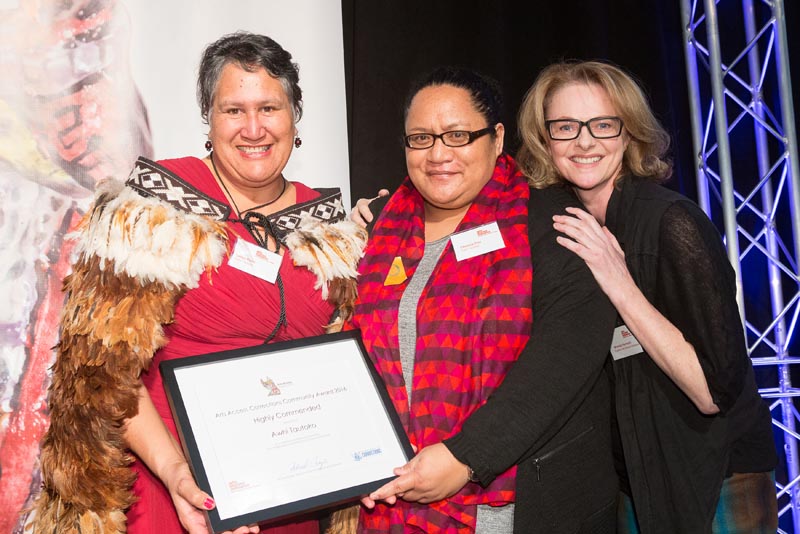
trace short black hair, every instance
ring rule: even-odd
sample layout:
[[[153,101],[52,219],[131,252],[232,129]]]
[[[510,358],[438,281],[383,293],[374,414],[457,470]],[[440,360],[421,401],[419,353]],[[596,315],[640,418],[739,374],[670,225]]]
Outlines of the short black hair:
[[[436,68],[413,83],[407,95],[404,108],[404,121],[407,117],[411,103],[416,94],[427,87],[448,85],[464,89],[469,93],[476,110],[484,116],[489,126],[493,126],[500,122],[503,103],[502,91],[498,82],[492,78],[470,69],[456,66],[442,66]]]

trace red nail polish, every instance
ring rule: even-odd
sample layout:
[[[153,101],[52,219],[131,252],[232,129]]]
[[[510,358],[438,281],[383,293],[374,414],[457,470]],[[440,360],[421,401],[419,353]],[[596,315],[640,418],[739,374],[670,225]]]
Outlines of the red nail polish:
[[[213,508],[215,503],[214,504],[214,500],[210,498],[207,498],[204,502],[204,507],[209,510]]]

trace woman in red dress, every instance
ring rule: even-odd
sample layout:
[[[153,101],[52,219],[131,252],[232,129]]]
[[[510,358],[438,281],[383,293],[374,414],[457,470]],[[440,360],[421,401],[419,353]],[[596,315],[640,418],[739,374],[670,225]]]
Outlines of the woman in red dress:
[[[197,487],[181,450],[157,364],[161,361],[323,334],[337,312],[346,317],[355,291],[341,291],[342,285],[353,284],[366,233],[346,220],[338,190],[316,190],[285,178],[283,172],[293,149],[300,146],[296,125],[303,111],[297,69],[289,53],[269,37],[241,32],[223,37],[206,48],[199,69],[198,96],[202,116],[209,126],[206,159],[184,158],[152,162],[141,157],[126,184],[101,187],[77,243],[78,260],[65,284],[69,293],[49,403],[54,421],[42,447],[44,490],[35,510],[40,531],[64,531],[93,522],[96,532],[125,532],[132,534],[209,532],[202,512],[216,507],[212,497]],[[241,271],[232,260],[243,248],[259,255],[277,253],[280,263],[277,275],[267,276]],[[99,385],[93,396],[105,395],[109,414],[78,410],[81,384]],[[273,534],[316,534],[320,530],[316,519],[308,519],[265,528]],[[96,450],[107,450],[112,460],[102,469],[81,466],[81,458],[98,457]],[[68,440],[73,428],[87,423],[102,430]],[[133,499],[130,492],[131,477],[125,446],[135,454]],[[83,371],[101,360],[102,381]],[[307,242],[291,236],[296,227],[314,235]],[[61,451],[66,441],[79,450],[67,459]],[[82,491],[97,498],[82,510]],[[257,524],[236,529],[236,534],[259,531]],[[76,372],[70,362],[77,358],[87,360]],[[342,261],[332,270],[327,261]],[[125,368],[121,378],[111,371]]]

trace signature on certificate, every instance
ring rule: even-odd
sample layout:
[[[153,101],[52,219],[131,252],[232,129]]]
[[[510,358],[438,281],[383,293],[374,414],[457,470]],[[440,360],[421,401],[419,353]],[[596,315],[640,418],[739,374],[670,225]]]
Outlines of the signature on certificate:
[[[314,457],[306,460],[303,462],[294,462],[290,465],[289,470],[292,473],[300,473],[323,469],[329,466],[330,462],[327,458]]]

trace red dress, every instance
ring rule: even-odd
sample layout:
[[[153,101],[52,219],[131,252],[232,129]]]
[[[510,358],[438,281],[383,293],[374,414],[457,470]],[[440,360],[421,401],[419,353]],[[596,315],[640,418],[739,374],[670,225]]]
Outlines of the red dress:
[[[280,308],[279,292],[275,285],[228,266],[227,259],[212,276],[202,275],[198,287],[187,292],[176,305],[175,322],[164,329],[169,343],[155,355],[149,371],[142,376],[143,382],[168,429],[178,439],[158,367],[160,361],[262,344],[273,330]],[[283,341],[322,334],[333,313],[333,306],[321,298],[320,291],[314,289],[317,277],[304,267],[294,267],[286,251],[279,271],[284,283],[287,324],[279,330],[273,341]],[[186,532],[181,526],[168,492],[162,483],[138,460],[133,466],[138,475],[133,490],[138,500],[127,513],[129,534],[168,534]],[[227,204],[227,199],[205,164],[197,158],[183,158],[158,162],[204,193]],[[318,521],[310,520],[260,530],[272,534],[318,534]],[[255,242],[242,224],[227,222],[231,246],[239,239]],[[306,202],[318,196],[317,192],[297,182],[293,182],[297,192],[297,203]]]

